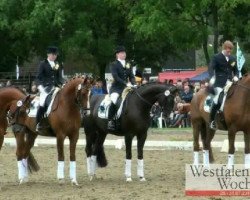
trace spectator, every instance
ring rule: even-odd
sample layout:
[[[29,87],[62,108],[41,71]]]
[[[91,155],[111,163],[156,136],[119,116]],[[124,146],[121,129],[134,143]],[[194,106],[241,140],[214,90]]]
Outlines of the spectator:
[[[94,88],[91,89],[91,95],[90,93],[91,97],[93,95],[97,95],[106,94],[106,92],[103,87],[103,82],[101,80],[97,80],[96,85],[92,87]]]
[[[31,94],[37,94],[38,92],[37,86],[36,85],[32,85],[31,90]]]
[[[173,79],[170,79],[168,83],[169,85],[173,85],[174,81],[173,83]]]
[[[4,83],[2,81],[0,84],[0,88],[3,88],[4,87]]]
[[[146,78],[143,78],[142,83],[143,84],[147,84],[148,82]]]
[[[158,119],[161,115],[161,112],[162,110],[158,102],[157,102],[152,106],[150,114],[151,118],[151,127],[157,127]]]
[[[201,81],[200,84],[200,89],[204,89],[208,86],[206,86],[206,82],[205,81]]]
[[[189,85],[185,85],[184,87],[184,91],[182,92],[181,93],[181,99],[187,103],[190,103],[193,97],[193,93],[190,89],[190,86]]]
[[[9,79],[6,84],[6,87],[8,87],[12,85],[11,81]]]

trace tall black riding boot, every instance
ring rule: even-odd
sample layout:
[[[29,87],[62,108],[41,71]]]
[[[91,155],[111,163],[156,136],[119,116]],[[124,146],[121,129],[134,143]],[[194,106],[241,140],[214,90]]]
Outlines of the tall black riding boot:
[[[41,127],[40,123],[43,117],[45,112],[45,108],[43,106],[39,106],[36,117],[36,125],[37,123],[36,127],[36,131],[39,131],[37,130],[41,129]]]
[[[216,127],[215,118],[218,108],[218,104],[213,103],[210,114],[210,128],[214,130],[216,130]]]
[[[116,105],[113,103],[112,102],[109,109],[108,118],[108,130],[113,131],[117,130],[116,129],[115,123],[114,119],[113,119],[116,113],[117,109]]]

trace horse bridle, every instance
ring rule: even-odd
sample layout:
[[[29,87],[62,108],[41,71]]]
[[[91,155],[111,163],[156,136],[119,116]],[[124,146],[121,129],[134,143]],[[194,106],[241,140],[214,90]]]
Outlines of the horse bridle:
[[[78,87],[76,97],[76,104],[80,110],[85,111],[87,111],[91,109],[89,108],[84,108],[84,106],[82,104],[83,98],[81,94],[82,91],[86,89],[87,90],[89,90],[88,86],[87,88],[86,85],[83,83],[79,84]]]
[[[15,112],[11,112],[9,109],[7,116],[8,122],[10,125],[16,124],[20,113],[21,108],[25,107],[23,108],[25,109],[27,114],[29,114],[30,110],[30,107],[27,107],[24,103],[27,97],[25,99],[19,100],[17,102],[17,106],[15,110],[13,111]],[[28,109],[28,113],[27,111]]]
[[[143,102],[152,107],[154,104],[151,103],[141,96],[138,92],[136,88],[133,90],[135,93]],[[163,94],[161,93],[157,95],[156,98],[157,99],[159,99],[157,98]],[[168,96],[169,97],[170,96],[174,97],[174,95],[170,93]]]

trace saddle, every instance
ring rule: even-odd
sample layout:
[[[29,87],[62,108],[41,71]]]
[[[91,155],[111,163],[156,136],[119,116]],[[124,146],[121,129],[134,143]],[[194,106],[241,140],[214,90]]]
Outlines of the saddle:
[[[46,118],[51,112],[52,110],[53,112],[52,106],[54,101],[57,94],[60,90],[59,88],[56,88],[52,90],[47,96],[45,100],[45,102],[44,107],[46,111],[45,112]],[[36,117],[36,116],[39,106],[40,97],[37,94],[36,96],[31,103],[30,111],[29,113],[29,117]]]
[[[234,82],[228,81],[222,91],[219,95],[218,101],[218,105],[220,109],[218,110],[216,114],[215,119],[219,126],[221,130],[227,130],[227,126],[225,120],[224,112],[224,107],[226,99],[230,98],[234,91],[235,90],[230,90],[232,87]],[[212,105],[213,105],[213,94],[209,93],[209,94],[206,98],[204,104],[204,111],[208,113],[210,113]]]
[[[105,97],[100,104],[98,111],[98,117],[104,119],[108,119],[108,115],[110,106],[112,102],[111,101],[109,93],[108,95],[105,95]],[[128,88],[125,88],[121,96],[119,97],[116,105],[118,109],[117,108],[117,112],[114,118],[114,120],[118,120],[120,117],[121,116],[124,104],[125,101],[127,96],[132,90],[130,87],[126,87]]]

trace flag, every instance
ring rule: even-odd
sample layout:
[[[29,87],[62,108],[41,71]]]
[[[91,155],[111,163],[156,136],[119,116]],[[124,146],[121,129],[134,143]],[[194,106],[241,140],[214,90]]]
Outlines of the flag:
[[[16,78],[18,81],[19,77],[19,67],[17,63],[16,68]]]
[[[245,62],[245,58],[238,44],[238,41],[237,43],[237,66],[239,73],[239,78],[241,78],[242,77],[241,70],[242,69]]]

